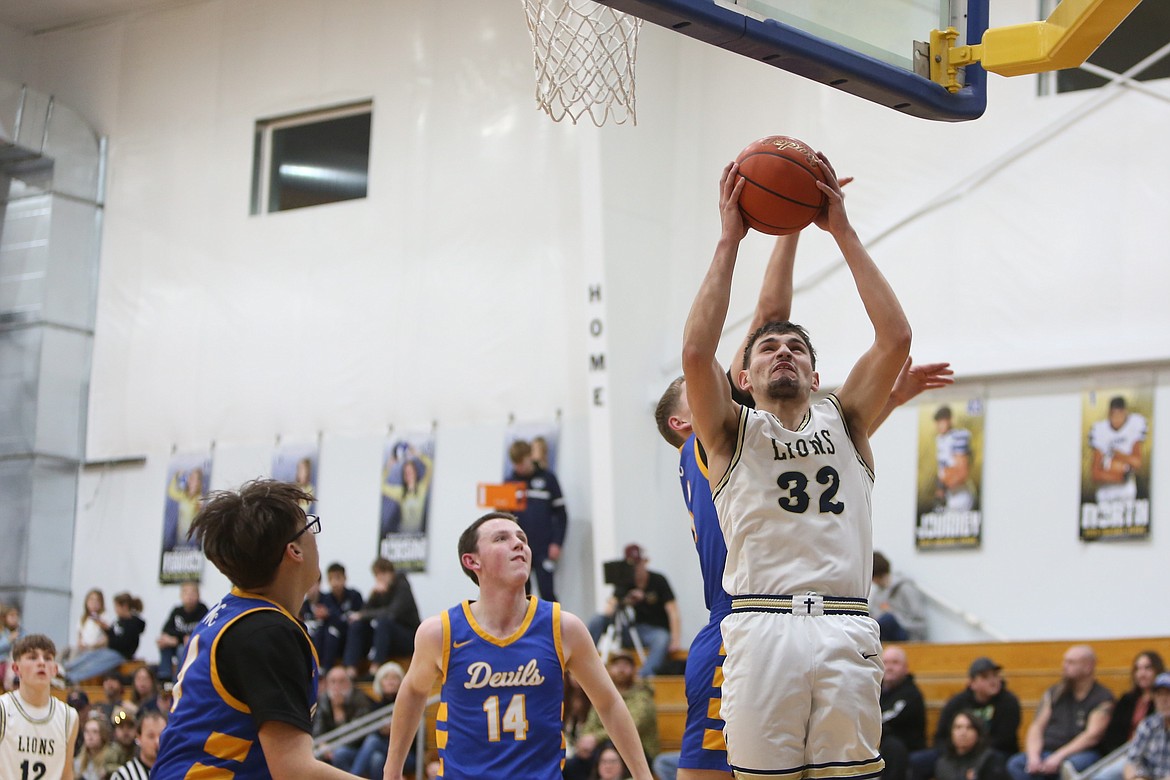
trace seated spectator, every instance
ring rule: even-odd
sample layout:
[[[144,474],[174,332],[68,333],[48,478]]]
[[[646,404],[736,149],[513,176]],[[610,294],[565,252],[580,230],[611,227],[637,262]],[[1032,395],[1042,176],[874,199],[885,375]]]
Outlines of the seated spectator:
[[[154,710],[143,715],[137,726],[138,755],[118,769],[112,776],[110,780],[147,780],[157,757],[161,735],[166,726],[168,717],[165,713]]]
[[[182,668],[190,635],[198,624],[208,612],[208,607],[201,601],[198,584],[193,582],[183,582],[180,587],[180,604],[175,606],[168,617],[156,642],[159,652],[158,679],[165,682],[173,682],[178,671]]]
[[[564,712],[563,721],[566,743],[569,747],[571,755],[580,732],[592,708],[592,704],[577,680],[570,674],[565,675]],[[591,767],[591,763],[585,770],[586,774]],[[593,748],[597,747],[594,742]]]
[[[1076,771],[1082,771],[1100,759],[1097,747],[1109,722],[1114,701],[1113,694],[1095,680],[1096,659],[1092,648],[1086,645],[1076,645],[1067,649],[1063,661],[1061,682],[1046,690],[1026,735],[1025,750],[1009,759],[1007,767],[1012,780],[1036,780],[1055,777],[1060,771],[1061,765],[1066,759]]]
[[[320,629],[322,623],[328,612],[326,607],[320,603],[320,595],[321,575],[318,570],[317,581],[310,588],[302,604],[299,617],[305,625],[310,637],[314,637]]]
[[[138,722],[136,712],[130,708],[121,708],[115,712],[112,719],[113,731],[111,744],[117,751],[117,765],[121,766],[136,758],[137,751]]]
[[[420,623],[418,608],[406,574],[397,573],[392,562],[384,558],[377,558],[372,566],[375,583],[363,607],[349,613],[347,633],[344,650],[344,662],[348,672],[356,677],[358,664],[373,647],[372,668],[377,669],[391,657],[409,657],[414,651],[414,635]]]
[[[390,726],[389,722],[381,729],[366,736],[362,742],[351,764],[350,772],[360,777],[373,779],[382,777],[389,743]],[[374,699],[378,707],[387,707],[395,701],[405,673],[399,664],[391,661],[380,665],[374,676],[373,685]],[[412,750],[407,756],[404,763],[404,773],[413,774],[416,763],[415,754]]]
[[[112,726],[100,713],[92,713],[82,727],[82,747],[75,759],[74,774],[75,780],[106,780],[120,766],[118,749],[111,744]]]
[[[624,555],[628,575],[614,584],[614,593],[609,599],[604,613],[596,615],[589,621],[588,627],[595,644],[599,643],[602,636],[621,610],[623,626],[620,639],[621,647],[631,648],[635,647],[630,627],[635,630],[648,655],[639,673],[643,676],[664,673],[672,651],[680,649],[681,623],[679,609],[669,582],[662,574],[647,569],[649,560],[640,545],[630,544],[625,548]]]
[[[156,698],[154,707],[145,707],[145,711],[156,710],[168,714],[172,711],[174,702],[173,695],[173,687],[171,683],[164,683],[159,689]]]
[[[327,672],[325,678],[325,696],[318,703],[312,736],[316,738],[372,711],[374,702],[360,690],[355,689],[352,680],[343,667],[335,667]],[[320,757],[342,770],[349,772],[358,751],[357,745],[345,744],[323,753]]]
[[[82,653],[64,664],[64,675],[70,682],[78,682],[102,675],[117,668],[124,662],[132,659],[137,651],[141,635],[145,629],[145,623],[140,616],[143,606],[141,600],[124,591],[114,597],[116,620],[105,629],[106,645]]]
[[[321,622],[311,636],[318,653],[322,670],[329,670],[342,659],[348,628],[350,613],[361,609],[364,603],[360,592],[347,587],[346,570],[342,564],[335,562],[327,567],[326,575],[330,590],[321,593],[319,602],[314,608],[314,617]]]
[[[88,696],[85,691],[78,687],[71,687],[66,694],[66,703],[76,711],[80,722],[83,724],[88,717],[90,709],[90,701]]]
[[[873,555],[872,587],[869,599],[870,613],[879,625],[881,641],[919,641],[926,638],[926,620],[924,599],[920,591],[912,580],[892,572],[890,563],[884,555],[875,551]]]
[[[1128,751],[1124,772],[1124,780],[1164,780],[1170,776],[1170,673],[1163,672],[1157,675],[1153,684],[1152,696],[1155,711],[1140,723]]]
[[[908,769],[909,753],[925,749],[926,711],[924,698],[909,670],[907,657],[902,647],[890,646],[883,651],[884,673],[881,685],[880,704],[882,721],[881,752],[887,763],[881,776],[887,780],[906,780]]]
[[[619,650],[609,658],[606,667],[612,681],[622,697],[637,729],[647,761],[653,761],[659,750],[659,737],[657,723],[657,711],[652,691],[646,683],[635,675],[635,663],[632,654]],[[592,709],[578,734],[591,734],[601,741],[608,738],[597,709]]]
[[[0,606],[0,692],[14,690],[13,674],[11,670],[10,657],[12,647],[16,640],[23,637],[26,633],[21,624],[21,610],[15,606]]]
[[[1105,757],[1081,773],[1072,768],[1067,762],[1061,766],[1064,780],[1122,780],[1127,751],[1138,726],[1153,711],[1152,694],[1154,679],[1165,670],[1164,662],[1157,652],[1148,650],[1140,653],[1135,657],[1131,672],[1132,688],[1119,698],[1098,749]]]
[[[1007,780],[1004,755],[988,746],[986,724],[973,712],[964,710],[952,717],[948,736],[934,768],[934,776],[939,780]]]
[[[969,680],[968,687],[948,700],[941,711],[932,747],[912,753],[910,757],[910,780],[928,780],[933,774],[935,765],[950,737],[952,720],[960,712],[967,711],[977,715],[982,721],[987,732],[986,741],[988,748],[999,752],[1003,762],[1019,751],[1018,733],[1021,717],[1021,708],[1018,698],[1006,689],[1002,674],[1002,668],[988,657],[980,657],[971,663],[968,672]]]
[[[117,673],[107,673],[103,679],[102,683],[104,702],[92,708],[92,712],[99,712],[108,722],[112,723],[115,714],[122,709],[133,708],[134,704],[130,701],[121,678]]]
[[[622,759],[615,746],[608,741],[599,746],[594,770],[590,777],[594,780],[628,780],[630,775]]]
[[[10,655],[12,646],[16,640],[25,635],[25,632],[21,625],[21,612],[19,607],[14,606],[0,605],[0,654],[6,657]]]
[[[73,748],[74,757],[80,754],[83,744],[84,735],[81,727],[87,720],[90,714],[91,707],[88,695],[78,687],[69,688],[66,698],[66,703],[78,712],[78,720],[79,726]]]
[[[596,735],[583,733],[570,743],[571,755],[566,759],[562,771],[563,780],[588,780],[592,774],[596,761],[598,747],[601,741]]]
[[[135,670],[131,683],[130,699],[137,709],[140,716],[146,712],[159,710],[158,698],[160,687],[155,675],[149,667],[143,666]]]
[[[80,619],[77,641],[75,645],[66,652],[67,658],[74,658],[94,650],[107,647],[108,639],[106,632],[109,626],[104,617],[105,607],[104,594],[101,589],[94,588],[87,592],[83,602],[84,606]]]

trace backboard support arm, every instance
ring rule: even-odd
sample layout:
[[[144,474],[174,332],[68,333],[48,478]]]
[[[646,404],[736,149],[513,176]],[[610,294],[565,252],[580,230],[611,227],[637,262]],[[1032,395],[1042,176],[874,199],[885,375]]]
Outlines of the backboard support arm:
[[[957,77],[959,69],[978,62],[985,70],[1004,76],[1024,75],[1080,66],[1138,5],[1142,0],[1062,0],[1045,21],[987,29],[979,45],[953,46],[958,34],[953,28],[932,31],[930,45],[931,79],[953,93],[962,86]]]

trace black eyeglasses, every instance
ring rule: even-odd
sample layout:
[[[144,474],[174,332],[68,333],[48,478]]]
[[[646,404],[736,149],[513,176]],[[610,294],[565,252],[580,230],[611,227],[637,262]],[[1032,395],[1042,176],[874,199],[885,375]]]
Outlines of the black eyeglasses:
[[[319,534],[321,530],[321,521],[319,515],[306,514],[306,525],[291,538],[286,544],[294,542],[305,533],[308,532],[314,535]]]

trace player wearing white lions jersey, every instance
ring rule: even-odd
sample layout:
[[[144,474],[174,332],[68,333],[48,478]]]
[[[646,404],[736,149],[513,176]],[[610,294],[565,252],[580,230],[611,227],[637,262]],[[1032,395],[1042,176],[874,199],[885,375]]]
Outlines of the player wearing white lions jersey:
[[[1137,498],[1137,489],[1135,473],[1141,466],[1143,457],[1142,449],[1147,433],[1147,421],[1141,414],[1128,412],[1125,397],[1118,396],[1111,399],[1107,418],[1093,424],[1090,429],[1089,442],[1093,450],[1092,477],[1099,486],[1096,492],[1097,504],[1111,502],[1133,500]]]
[[[18,690],[0,695],[0,778],[19,780],[73,780],[73,749],[78,727],[78,712],[51,695],[50,684],[56,672],[55,645],[46,635],[32,634],[19,639],[13,644],[12,655],[20,680]]]
[[[737,204],[744,184],[734,163],[724,168],[720,192],[722,232],[711,266],[696,297],[685,328],[682,360],[694,429],[708,454],[708,473],[729,553],[723,582],[732,599],[732,611],[721,625],[726,652],[722,705],[730,766],[740,778],[843,780],[876,777],[885,765],[877,751],[881,729],[879,699],[882,672],[877,624],[868,615],[867,598],[872,563],[871,492],[874,462],[868,437],[909,354],[910,328],[898,300],[850,225],[837,176],[823,154],[809,160],[825,174],[819,185],[827,203],[814,222],[832,235],[844,257],[874,329],[874,342],[856,363],[837,394],[813,406],[810,396],[820,385],[810,339],[804,329],[790,322],[769,322],[750,337],[737,381],[755,400],[756,412],[736,404],[715,355],[726,319],[735,260],[746,229]]]

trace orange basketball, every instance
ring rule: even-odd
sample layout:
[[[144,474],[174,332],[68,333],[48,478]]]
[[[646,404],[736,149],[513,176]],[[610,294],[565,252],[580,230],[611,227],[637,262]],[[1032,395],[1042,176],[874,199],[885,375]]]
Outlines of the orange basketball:
[[[816,181],[826,181],[824,172],[813,150],[801,141],[785,136],[771,136],[753,142],[740,153],[736,160],[739,166],[739,175],[746,180],[739,199],[739,206],[748,226],[766,234],[779,235],[794,233],[804,228],[814,220],[825,204],[825,196],[817,186]]]

